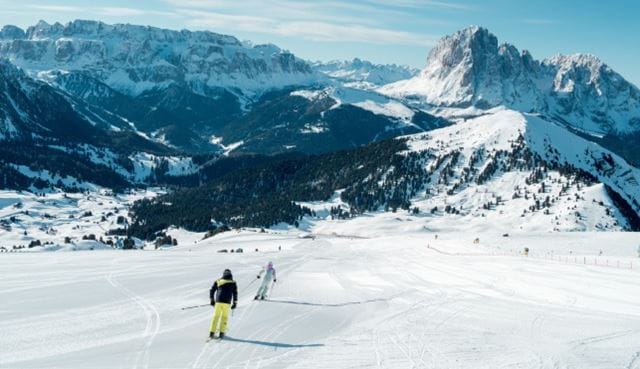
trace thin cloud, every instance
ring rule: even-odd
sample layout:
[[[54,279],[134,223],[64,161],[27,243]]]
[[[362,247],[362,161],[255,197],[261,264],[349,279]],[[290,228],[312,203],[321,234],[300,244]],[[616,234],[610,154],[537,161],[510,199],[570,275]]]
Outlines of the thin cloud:
[[[250,32],[260,32],[273,33],[274,28],[278,23],[271,19],[255,16],[237,15],[209,12],[188,10],[186,9],[178,9],[177,11],[182,15],[187,16],[187,25],[203,28],[210,28],[216,31],[222,31],[228,29],[232,29]]]
[[[424,8],[436,8],[452,10],[467,11],[473,11],[477,9],[472,6],[455,2],[430,0],[395,0],[392,2],[380,0],[368,0],[369,3],[379,5],[396,7],[417,9]]]
[[[88,7],[72,6],[46,5],[33,4],[28,4],[26,8],[42,11],[57,13],[78,13],[104,16],[111,17],[128,17],[146,15],[175,16],[174,13],[153,10],[125,7],[98,7],[86,6]]]
[[[546,19],[524,19],[523,22],[527,24],[538,25],[548,25],[557,24],[558,22],[554,20]]]
[[[96,10],[101,14],[107,16],[135,16],[145,14],[147,14],[147,11],[140,9],[124,7],[101,7]]]
[[[28,4],[27,7],[32,9],[50,12],[71,12],[75,13],[77,12],[81,12],[85,9],[81,7],[71,6],[48,5],[31,4]]]
[[[196,11],[181,8],[180,13],[188,17],[187,23],[191,26],[216,30],[220,31],[229,29],[278,35],[283,36],[296,37],[308,40],[328,42],[358,42],[376,44],[394,44],[428,46],[434,44],[435,38],[431,36],[354,24],[348,25],[317,21],[283,21],[264,17],[226,14],[214,12]]]
[[[278,27],[277,32],[283,35],[290,36],[300,36],[314,41],[351,42],[360,42],[378,44],[397,44],[426,46],[433,45],[434,39],[428,36],[393,30],[375,28],[359,25],[343,25],[319,22],[293,22],[283,24]]]
[[[175,7],[175,11],[185,17],[185,21],[188,26],[213,30],[219,32],[240,31],[270,34],[306,40],[328,42],[354,42],[374,44],[391,44],[427,46],[433,45],[437,39],[431,35],[395,29],[394,27],[386,27],[383,20],[389,18],[410,20],[416,17],[414,13],[402,10],[384,8],[366,2],[356,3],[350,1],[332,0],[319,2],[315,1],[286,0],[162,0],[167,4]]]
[[[204,9],[222,13],[243,14],[252,13],[267,14],[272,18],[287,19],[291,18],[318,19],[364,23],[374,22],[367,17],[373,15],[383,15],[388,16],[393,15],[410,17],[412,13],[404,11],[385,9],[365,3],[360,4],[346,1],[333,0],[318,2],[314,1],[286,0],[245,0],[241,1],[233,0],[163,0],[166,4],[181,9]],[[354,16],[346,15],[345,12],[352,12]]]
[[[240,6],[239,2],[235,1],[221,0],[164,0],[164,2],[170,5],[179,6],[187,8],[235,8]],[[255,3],[255,1],[249,0],[243,2],[244,4],[251,3]]]

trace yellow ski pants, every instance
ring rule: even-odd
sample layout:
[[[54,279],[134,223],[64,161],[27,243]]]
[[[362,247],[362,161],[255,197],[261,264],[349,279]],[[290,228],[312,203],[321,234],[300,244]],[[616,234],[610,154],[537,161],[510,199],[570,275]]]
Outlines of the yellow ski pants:
[[[214,314],[211,322],[210,331],[211,332],[215,333],[218,327],[218,323],[220,326],[219,333],[225,333],[228,321],[231,304],[216,302],[214,309]]]

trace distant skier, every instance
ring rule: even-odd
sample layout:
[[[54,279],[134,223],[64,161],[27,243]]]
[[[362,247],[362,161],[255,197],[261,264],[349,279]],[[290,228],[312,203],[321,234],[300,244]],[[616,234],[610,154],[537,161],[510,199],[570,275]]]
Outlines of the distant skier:
[[[264,266],[257,276],[258,279],[260,279],[264,273],[264,277],[262,283],[259,288],[254,300],[264,300],[267,295],[270,283],[273,278],[273,283],[277,282],[276,275],[276,271],[271,261],[269,261],[265,268]]]
[[[211,324],[209,337],[210,339],[215,338],[215,334],[218,329],[218,323],[219,325],[219,337],[220,339],[224,338],[227,326],[230,309],[235,309],[237,305],[238,293],[237,286],[229,269],[225,269],[221,278],[214,283],[210,290],[210,295],[211,305],[214,306],[214,313]]]

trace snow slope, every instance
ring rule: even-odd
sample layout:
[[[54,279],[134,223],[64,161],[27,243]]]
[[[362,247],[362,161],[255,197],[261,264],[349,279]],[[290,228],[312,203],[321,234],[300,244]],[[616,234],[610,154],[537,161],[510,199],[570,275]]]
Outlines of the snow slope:
[[[507,230],[515,228],[532,231],[553,230],[592,230],[610,228],[625,222],[616,211],[602,184],[607,184],[617,192],[639,212],[640,208],[634,200],[640,198],[640,171],[626,163],[623,159],[593,143],[574,135],[563,128],[538,116],[497,108],[482,116],[424,134],[409,136],[411,151],[432,153],[437,158],[445,158],[444,163],[452,162],[452,154],[459,153],[443,183],[443,175],[429,186],[430,195],[420,195],[415,205],[426,211],[437,205],[441,210],[447,206],[462,210],[453,218],[463,218],[479,227],[486,225]],[[584,185],[573,183],[572,177],[553,169],[548,170],[543,186],[536,181],[531,182],[531,176],[535,168],[517,169],[511,168],[527,158],[517,159],[514,164],[499,165],[501,155],[513,158],[521,147],[538,155],[546,162],[542,167],[570,165],[593,175],[596,179],[595,183]],[[531,211],[527,210],[536,200],[541,201],[548,196],[552,199],[547,212]],[[486,182],[478,180],[491,164],[496,164],[496,171]],[[433,223],[445,228],[452,219],[446,216]],[[485,203],[497,203],[496,208],[482,209]],[[466,176],[476,177],[476,183],[465,181]],[[428,164],[436,166],[435,159]],[[523,190],[529,196],[521,196]]]
[[[306,89],[294,90],[289,94],[293,96],[300,96],[312,101],[327,98],[333,99],[336,103],[330,108],[334,109],[342,105],[352,105],[371,112],[375,114],[382,115],[393,119],[402,125],[412,125],[412,120],[414,116],[419,110],[406,105],[400,101],[381,94],[374,91],[351,87],[342,86],[338,84],[320,89]],[[419,130],[423,130],[422,128],[415,126]],[[390,126],[389,130],[396,128]]]
[[[510,232],[605,231],[633,229],[632,222],[623,208],[612,197],[612,191],[621,196],[636,214],[640,214],[640,171],[628,164],[625,160],[601,147],[574,134],[562,127],[539,116],[495,107],[481,116],[427,132],[401,137],[407,140],[409,148],[404,154],[409,165],[398,174],[395,167],[384,168],[390,181],[373,176],[360,185],[393,194],[398,198],[411,203],[405,207],[388,205],[357,216],[346,223],[345,227],[368,228],[373,235],[382,236],[398,229],[409,231],[429,230],[441,232],[453,232],[463,230]],[[316,212],[314,217],[305,217],[304,228],[326,232],[341,225],[325,222],[332,208],[339,208],[348,213],[354,213],[349,204],[340,199],[341,192],[337,191],[334,197],[325,202],[298,203]]]
[[[292,234],[227,233],[208,240],[163,251],[106,251],[35,254],[0,254],[0,366],[10,368],[93,368],[118,367],[155,368],[353,368],[357,367],[420,368],[638,368],[640,354],[636,343],[640,338],[638,269],[580,265],[533,257],[528,258],[496,248],[496,244],[472,244],[473,233],[440,234],[437,241],[432,233],[423,231],[366,239],[331,236],[303,240]],[[239,306],[231,319],[226,342],[204,344],[212,311],[209,306],[183,310],[186,306],[207,304],[209,286],[227,266],[233,270],[240,287]],[[278,269],[278,281],[268,302],[252,301],[258,283],[252,283],[261,265],[272,259]],[[628,263],[633,261],[638,234],[614,234],[606,248]],[[541,235],[525,239],[532,250],[560,243],[557,235]],[[606,237],[587,237],[575,233],[565,236],[591,250]],[[219,249],[243,248],[246,253],[216,253]]]

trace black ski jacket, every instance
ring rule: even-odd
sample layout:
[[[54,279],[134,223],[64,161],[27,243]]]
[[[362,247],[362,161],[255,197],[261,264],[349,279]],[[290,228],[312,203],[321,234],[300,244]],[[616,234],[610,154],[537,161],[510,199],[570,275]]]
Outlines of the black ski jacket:
[[[216,281],[213,285],[210,290],[210,300],[217,302],[230,304],[233,302],[237,302],[238,294],[236,282],[232,279],[221,278]]]

